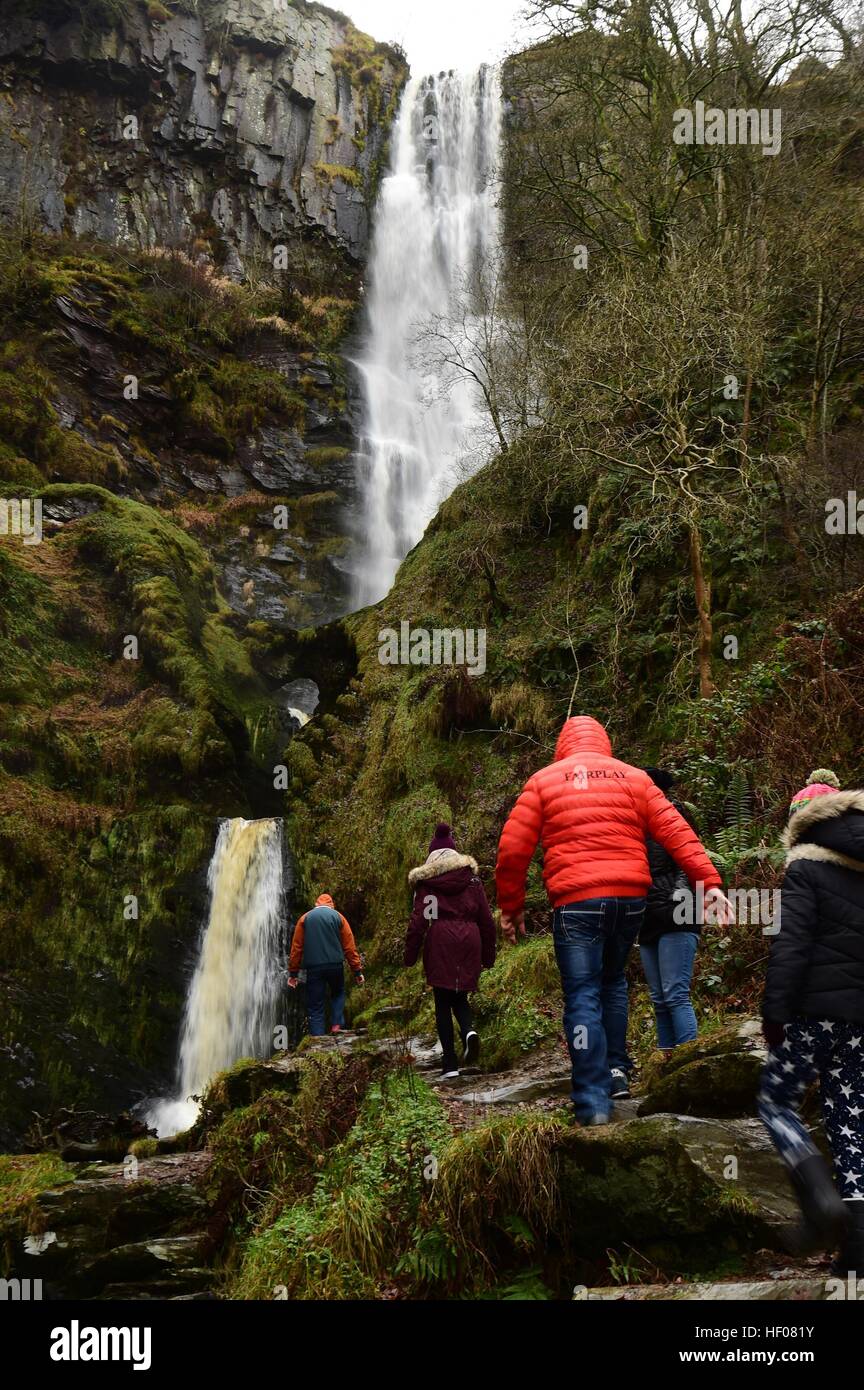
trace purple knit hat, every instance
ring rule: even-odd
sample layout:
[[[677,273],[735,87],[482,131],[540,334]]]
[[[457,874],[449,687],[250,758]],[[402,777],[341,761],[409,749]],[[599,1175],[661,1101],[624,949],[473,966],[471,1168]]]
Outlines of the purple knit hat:
[[[430,843],[428,851],[430,855],[435,852],[444,849],[449,849],[456,850],[457,847],[450,828],[449,824],[442,822],[436,826],[435,833]]]
[[[805,786],[794,795],[790,807],[790,814],[819,796],[836,793],[840,788],[840,783],[835,773],[829,769],[819,768],[811,774]]]

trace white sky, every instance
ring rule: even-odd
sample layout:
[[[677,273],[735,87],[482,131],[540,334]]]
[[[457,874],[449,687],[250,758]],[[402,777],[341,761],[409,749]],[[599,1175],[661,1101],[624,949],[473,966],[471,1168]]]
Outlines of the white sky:
[[[525,0],[330,0],[331,4],[349,15],[357,27],[381,41],[399,41],[405,49],[414,75],[421,75],[447,68],[470,70],[485,62],[495,62],[514,46],[513,39],[523,26],[518,22]]]

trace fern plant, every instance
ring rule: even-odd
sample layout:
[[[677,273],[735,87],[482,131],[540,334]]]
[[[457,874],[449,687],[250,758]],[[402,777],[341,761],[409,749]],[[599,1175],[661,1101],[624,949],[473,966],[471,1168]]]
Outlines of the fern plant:
[[[458,1264],[456,1251],[448,1237],[436,1225],[420,1234],[412,1248],[405,1252],[397,1266],[397,1272],[408,1274],[421,1285],[432,1286],[449,1283],[455,1276]]]

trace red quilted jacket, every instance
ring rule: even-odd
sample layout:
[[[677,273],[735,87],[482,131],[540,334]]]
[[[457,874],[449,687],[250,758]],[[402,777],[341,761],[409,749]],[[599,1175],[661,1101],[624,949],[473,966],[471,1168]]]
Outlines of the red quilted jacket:
[[[526,872],[539,840],[544,852],[544,883],[553,906],[599,897],[642,897],[651,883],[644,837],[648,834],[668,851],[693,884],[702,881],[705,891],[721,884],[721,878],[692,829],[645,772],[613,758],[607,731],[593,718],[580,717],[567,720],[558,739],[555,761],[529,778],[505,825],[499,844],[496,872],[497,906],[512,915],[524,906]]]

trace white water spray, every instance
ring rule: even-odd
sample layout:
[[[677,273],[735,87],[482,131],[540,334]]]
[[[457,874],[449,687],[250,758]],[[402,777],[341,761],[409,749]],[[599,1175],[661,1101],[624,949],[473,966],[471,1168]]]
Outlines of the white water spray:
[[[212,1077],[244,1056],[269,1056],[273,1050],[273,1030],[280,989],[283,881],[282,821],[233,819],[222,822],[207,877],[210,894],[209,919],[200,944],[199,954],[187,999],[181,1036],[177,1090],[173,1097],[153,1104],[146,1120],[160,1135],[175,1134],[195,1121],[199,1106],[190,1097],[200,1095]]]
[[[459,334],[460,321],[471,311],[470,289],[484,269],[499,264],[500,231],[495,178],[500,154],[502,115],[500,79],[497,69],[485,67],[471,75],[443,74],[436,78],[412,79],[405,90],[394,132],[391,172],[382,185],[372,249],[367,339],[356,363],[362,376],[364,421],[359,459],[364,504],[362,550],[355,589],[357,607],[380,600],[389,589],[402,559],[420,538],[440,504],[458,482],[459,465],[470,453],[475,468],[487,460],[477,451],[483,413],[477,385],[461,370],[447,378],[431,353],[417,349],[427,335]]]

